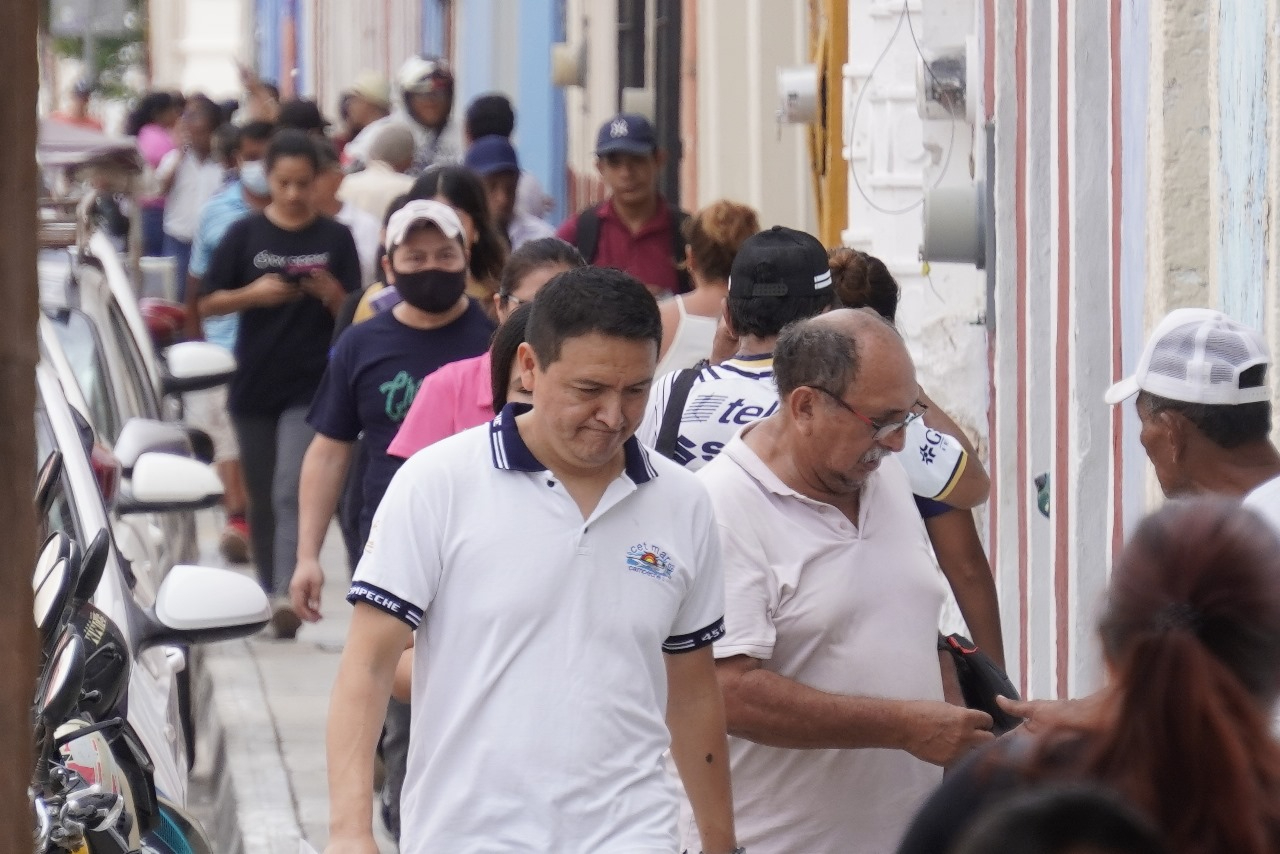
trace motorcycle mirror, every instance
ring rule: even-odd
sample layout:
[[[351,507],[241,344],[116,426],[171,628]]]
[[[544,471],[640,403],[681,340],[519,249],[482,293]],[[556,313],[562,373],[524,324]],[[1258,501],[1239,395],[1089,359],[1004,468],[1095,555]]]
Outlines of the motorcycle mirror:
[[[35,624],[40,633],[43,646],[47,646],[59,624],[69,602],[75,580],[73,576],[71,563],[73,542],[64,534],[56,532],[49,536],[39,554],[33,578],[33,615]]]
[[[110,552],[110,536],[107,528],[102,528],[84,551],[81,572],[75,588],[73,600],[81,604],[91,600],[102,578]]]
[[[51,506],[53,490],[60,478],[63,467],[63,454],[55,448],[45,461],[37,475],[35,497],[35,503],[37,518],[46,516]]]
[[[42,676],[37,695],[37,717],[49,727],[67,718],[78,700],[83,682],[85,661],[83,641],[76,632],[67,630],[60,635],[53,654],[50,658]]]

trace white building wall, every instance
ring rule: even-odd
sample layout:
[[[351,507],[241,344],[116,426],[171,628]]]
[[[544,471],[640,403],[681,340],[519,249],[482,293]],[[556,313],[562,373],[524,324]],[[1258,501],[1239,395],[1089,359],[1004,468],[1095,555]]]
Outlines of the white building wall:
[[[807,5],[791,0],[700,0],[697,9],[697,131],[695,149],[689,153],[698,158],[697,200],[684,200],[684,206],[691,209],[725,197],[756,207],[764,227],[778,224],[816,233],[817,226],[809,159],[807,125],[778,125],[778,89],[776,79],[778,69],[809,63]]]
[[[241,90],[236,60],[250,62],[252,53],[251,33],[252,0],[167,0],[149,4],[152,87],[177,89],[187,93],[201,92],[215,99],[237,97]]]
[[[566,89],[567,153],[567,167],[578,180],[571,183],[568,209],[570,213],[576,212],[601,196],[604,191],[596,173],[594,150],[597,131],[602,123],[617,111],[617,3],[595,0],[565,0],[566,42],[571,45],[586,45],[586,73],[584,86],[571,86]]]
[[[340,93],[350,87],[362,71],[374,70],[394,84],[396,73],[405,60],[418,51],[421,28],[421,4],[414,2],[375,0],[308,0],[305,19],[309,24],[309,31],[301,41],[309,55],[304,62],[309,71],[309,91],[303,94],[316,99],[325,115],[337,120]]]
[[[1142,246],[1119,242],[1123,197],[1121,168],[1145,169],[1141,155],[1126,162],[1112,122],[1122,100],[1114,64],[1124,51],[1123,20],[1112,0],[991,0],[995,43],[986,47],[984,65],[994,75],[996,275],[992,386],[994,392],[993,543],[1011,673],[1027,694],[1039,698],[1089,693],[1102,675],[1095,637],[1097,614],[1123,513],[1121,446],[1116,431],[1123,422],[1101,397],[1118,373],[1126,322],[1142,311],[1143,299],[1124,299],[1124,272],[1142,264]],[[1038,511],[1035,480],[1043,474],[1049,478],[1049,517]],[[1142,233],[1140,216],[1129,229]]]
[[[987,434],[987,346],[984,319],[986,300],[985,274],[971,266],[936,264],[926,273],[919,256],[923,236],[922,202],[926,187],[972,185],[975,126],[962,115],[952,120],[922,120],[917,109],[917,71],[921,61],[912,32],[926,56],[965,46],[965,40],[974,34],[976,19],[971,0],[910,0],[910,28],[903,3],[896,0],[855,0],[849,4],[849,61],[845,68],[844,127],[845,156],[850,168],[848,224],[842,242],[882,259],[903,288],[898,320],[916,361],[922,384],[981,447]],[[970,84],[969,97],[979,97],[980,87]]]
[[[808,63],[807,5],[789,0],[698,0],[695,15],[696,37],[693,60],[696,71],[697,118],[694,138],[685,140],[684,157],[698,160],[695,196],[680,201],[690,211],[719,198],[730,198],[756,207],[764,224],[781,224],[812,231],[816,228],[805,126],[777,125],[777,68]],[[600,125],[617,111],[616,3],[591,0],[568,0],[566,7],[567,42],[587,45],[586,86],[566,89],[568,166],[578,179],[570,210],[585,206],[602,192],[595,170],[594,141]],[[654,50],[649,47],[650,78]],[[652,38],[652,21],[646,30]]]

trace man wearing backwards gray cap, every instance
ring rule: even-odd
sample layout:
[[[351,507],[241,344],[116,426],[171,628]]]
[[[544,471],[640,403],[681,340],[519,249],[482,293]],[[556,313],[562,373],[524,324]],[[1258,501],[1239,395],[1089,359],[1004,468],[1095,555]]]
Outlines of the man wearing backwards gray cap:
[[[1280,531],[1280,453],[1268,438],[1271,427],[1271,405],[1266,373],[1271,360],[1263,334],[1217,311],[1199,308],[1175,309],[1160,322],[1147,343],[1134,374],[1111,387],[1104,398],[1113,405],[1136,395],[1135,406],[1141,425],[1140,439],[1165,494],[1171,498],[1205,493],[1236,496]]]

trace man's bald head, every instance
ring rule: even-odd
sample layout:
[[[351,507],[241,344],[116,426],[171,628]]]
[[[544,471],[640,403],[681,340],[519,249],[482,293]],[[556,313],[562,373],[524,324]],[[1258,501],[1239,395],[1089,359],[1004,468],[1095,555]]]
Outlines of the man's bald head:
[[[785,398],[795,389],[803,386],[827,389],[839,393],[847,389],[855,382],[867,359],[873,360],[877,369],[885,368],[914,380],[914,368],[905,346],[896,329],[875,312],[868,309],[838,309],[790,325],[779,335],[774,356],[774,372],[780,398]]]

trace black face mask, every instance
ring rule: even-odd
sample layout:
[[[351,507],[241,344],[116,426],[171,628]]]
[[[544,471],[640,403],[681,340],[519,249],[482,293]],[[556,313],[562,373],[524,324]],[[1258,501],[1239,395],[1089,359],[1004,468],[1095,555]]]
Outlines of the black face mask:
[[[466,285],[466,271],[448,271],[436,269],[429,269],[411,273],[395,272],[395,287],[404,301],[413,307],[425,312],[435,314],[445,313],[457,303],[460,296],[464,293]]]

